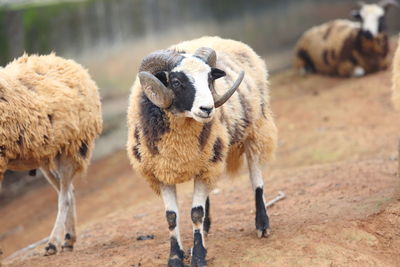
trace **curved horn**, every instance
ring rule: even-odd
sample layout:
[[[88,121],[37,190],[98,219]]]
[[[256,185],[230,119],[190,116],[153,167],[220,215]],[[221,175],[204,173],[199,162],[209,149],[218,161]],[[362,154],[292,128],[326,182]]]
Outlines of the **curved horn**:
[[[385,9],[391,6],[399,7],[399,3],[395,0],[380,0],[382,1],[378,2],[378,5]]]
[[[142,89],[145,94],[150,101],[157,106],[161,108],[166,108],[170,107],[172,103],[174,98],[174,94],[171,89],[167,88],[158,78],[154,76],[157,73],[163,71],[168,71],[174,68],[180,61],[182,57],[176,51],[168,50],[161,50],[152,53],[143,59],[138,74]]]
[[[216,58],[216,53],[213,49],[206,47],[200,47],[202,48],[198,48],[193,55],[203,60],[211,67],[215,67],[217,56]]]
[[[231,87],[226,93],[221,96],[216,93],[215,89],[213,89],[212,93],[214,101],[214,105],[216,109],[217,108],[224,104],[233,94],[237,89],[241,83],[244,77],[244,71],[241,71],[237,79]]]
[[[182,59],[182,55],[173,50],[160,50],[152,53],[145,57],[142,61],[139,71],[146,71],[156,75],[157,72],[164,71],[168,71],[174,68]]]
[[[155,105],[161,108],[166,108],[170,107],[173,101],[174,95],[171,89],[167,88],[161,81],[149,72],[143,71],[138,74],[140,82],[142,86],[142,90],[150,101]]]

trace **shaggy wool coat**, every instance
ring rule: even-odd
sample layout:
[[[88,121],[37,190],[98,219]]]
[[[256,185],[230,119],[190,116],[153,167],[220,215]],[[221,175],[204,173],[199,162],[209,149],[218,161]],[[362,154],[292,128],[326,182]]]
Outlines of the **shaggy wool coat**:
[[[6,169],[19,170],[28,170],[37,168],[41,166],[46,166],[53,170],[55,157],[61,153],[71,159],[77,173],[86,170],[94,145],[94,140],[100,133],[102,128],[101,106],[97,87],[86,70],[72,60],[67,60],[51,54],[45,56],[25,55],[15,60],[0,70],[0,177]]]
[[[356,66],[362,67],[366,73],[372,73],[387,68],[389,64],[389,45],[387,33],[379,33],[378,36],[371,40],[361,37],[360,23],[347,20],[335,20],[312,28],[305,32],[296,45],[294,63],[294,68],[298,70],[303,69],[306,64],[309,71],[314,72],[331,75],[336,75],[346,77],[351,77]]]
[[[221,107],[217,109],[213,120],[208,123],[200,123],[191,118],[178,117],[167,110],[161,109],[152,104],[143,93],[138,77],[131,90],[130,103],[128,111],[128,154],[133,167],[145,177],[155,192],[159,193],[161,184],[175,184],[184,182],[196,177],[202,179],[212,186],[225,169],[234,173],[241,166],[245,145],[259,156],[261,164],[272,158],[276,147],[277,137],[277,131],[269,104],[268,74],[263,60],[248,46],[240,42],[213,37],[204,37],[199,39],[181,43],[169,48],[185,53],[194,53],[199,47],[209,47],[215,50],[217,55],[216,67],[226,71],[226,76],[215,81],[215,88],[218,94],[222,94],[231,86],[241,70],[245,71],[246,75],[236,93]]]

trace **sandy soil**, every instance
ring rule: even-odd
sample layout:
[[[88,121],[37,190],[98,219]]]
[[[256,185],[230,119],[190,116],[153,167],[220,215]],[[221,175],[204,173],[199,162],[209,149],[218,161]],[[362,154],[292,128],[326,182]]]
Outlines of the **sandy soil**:
[[[245,168],[236,179],[223,178],[219,184],[220,192],[211,196],[212,223],[211,232],[207,240],[209,266],[398,266],[400,258],[400,180],[397,176],[397,142],[400,135],[399,115],[392,108],[390,102],[390,70],[359,79],[340,79],[317,76],[300,77],[287,70],[271,78],[272,104],[280,131],[279,149],[276,161],[265,170],[266,196],[271,199],[280,190],[286,192],[287,198],[269,209],[273,235],[265,239],[256,239],[254,223],[254,202]],[[6,266],[165,266],[169,251],[168,232],[161,200],[153,194],[143,180],[130,169],[124,151],[114,154],[93,164],[85,180],[76,181],[78,212],[78,240],[74,252],[48,257],[41,257],[43,246],[17,257],[8,257],[2,262]],[[54,222],[56,209],[56,195],[48,185],[30,192],[0,207],[0,244],[6,257],[15,251],[48,235]],[[181,229],[185,249],[191,248],[191,225],[190,221],[191,183],[179,186],[181,213]],[[138,241],[136,236],[149,234],[156,236],[153,240]]]

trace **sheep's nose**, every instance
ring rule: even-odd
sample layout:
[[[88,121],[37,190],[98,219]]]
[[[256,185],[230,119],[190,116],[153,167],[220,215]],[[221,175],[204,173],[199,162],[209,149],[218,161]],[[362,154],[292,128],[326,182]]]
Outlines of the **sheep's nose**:
[[[207,107],[201,106],[200,109],[202,111],[206,113],[207,113],[208,116],[211,112],[212,112],[214,107]]]
[[[373,36],[371,32],[367,30],[366,31],[362,31],[363,36],[368,39],[371,40],[373,39]]]

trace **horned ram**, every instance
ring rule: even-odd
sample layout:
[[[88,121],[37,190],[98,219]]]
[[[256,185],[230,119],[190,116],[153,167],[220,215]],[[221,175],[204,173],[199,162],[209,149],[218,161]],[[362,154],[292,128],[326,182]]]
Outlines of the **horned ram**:
[[[141,64],[137,78],[131,90],[130,103],[128,114],[128,154],[133,167],[143,175],[157,194],[161,193],[165,206],[167,220],[170,233],[170,254],[167,266],[183,266],[184,254],[179,229],[179,215],[176,189],[176,185],[193,179],[194,183],[193,199],[191,213],[194,243],[192,251],[191,266],[206,266],[206,251],[204,236],[209,232],[211,223],[209,194],[226,168],[231,174],[239,169],[243,161],[243,154],[247,159],[251,181],[255,197],[256,215],[255,219],[256,229],[259,237],[267,236],[269,231],[269,219],[264,202],[262,166],[273,157],[277,141],[277,131],[269,104],[269,89],[267,69],[262,59],[248,46],[240,42],[216,37],[204,37],[199,39],[184,42],[163,50],[152,53],[145,57]]]

